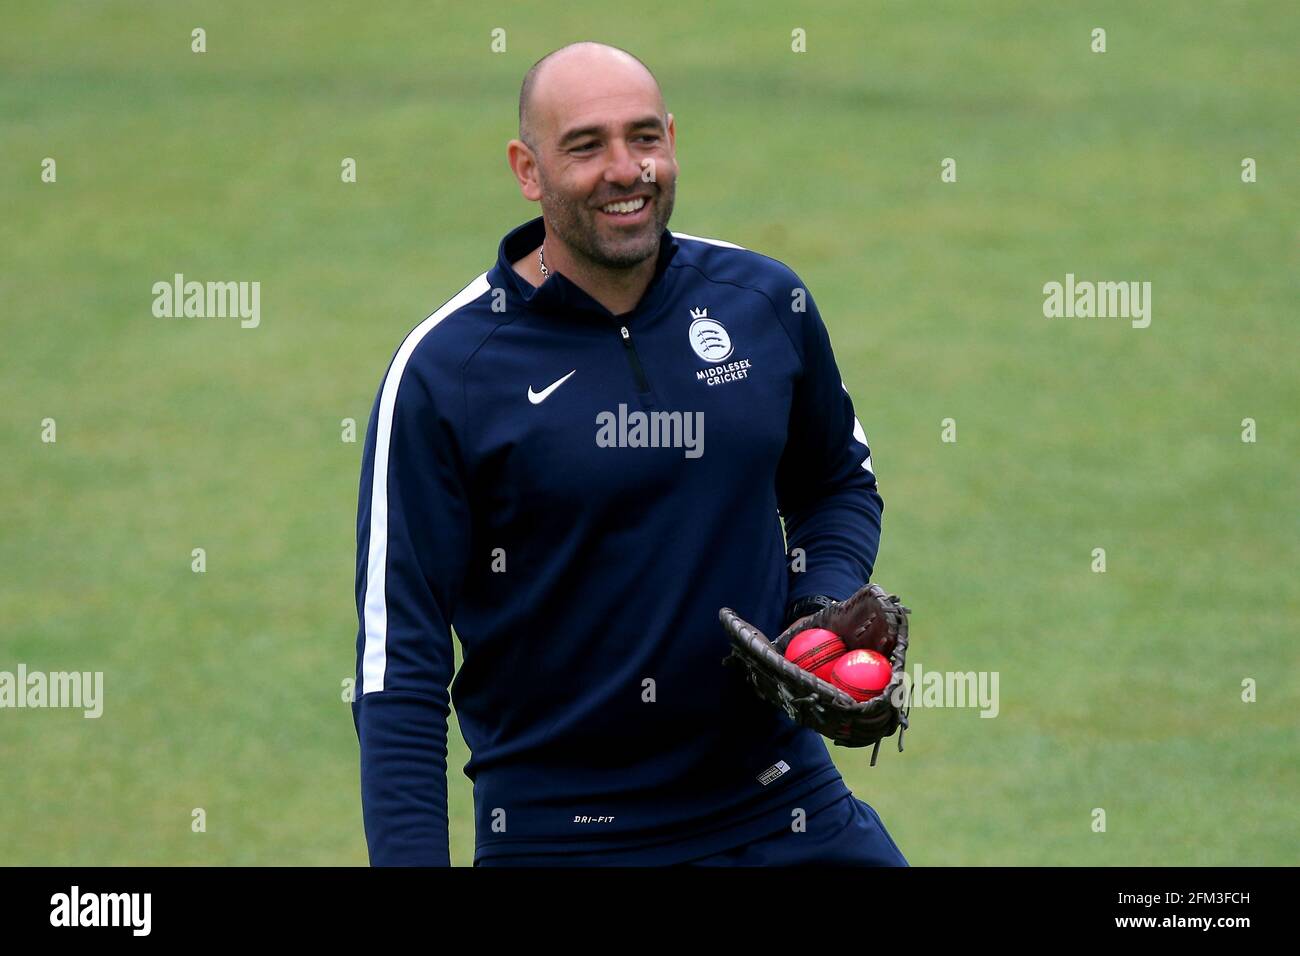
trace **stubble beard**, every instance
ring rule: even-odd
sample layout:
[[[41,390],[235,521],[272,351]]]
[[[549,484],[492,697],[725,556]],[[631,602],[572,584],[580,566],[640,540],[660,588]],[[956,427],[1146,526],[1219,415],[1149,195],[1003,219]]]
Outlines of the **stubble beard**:
[[[539,170],[539,179],[543,192],[540,202],[549,228],[576,254],[605,269],[627,269],[638,265],[658,252],[661,236],[670,219],[675,202],[675,179],[666,185],[661,182],[655,183],[652,192],[652,219],[634,234],[611,241],[602,231],[598,221],[602,213],[596,208],[583,201],[570,199],[553,190]]]

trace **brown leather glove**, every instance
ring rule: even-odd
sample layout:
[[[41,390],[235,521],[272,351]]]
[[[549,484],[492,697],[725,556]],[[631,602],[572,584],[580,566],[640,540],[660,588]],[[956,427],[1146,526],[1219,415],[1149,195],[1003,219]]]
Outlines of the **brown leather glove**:
[[[871,762],[874,767],[880,741],[898,731],[899,752],[903,751],[903,731],[908,727],[909,705],[905,709],[903,679],[908,641],[908,607],[876,584],[867,584],[843,602],[833,603],[793,622],[773,642],[725,606],[718,615],[733,644],[730,653],[722,662],[745,667],[749,681],[761,697],[785,711],[797,724],[812,728],[835,742],[836,746],[857,747],[875,745]],[[860,703],[840,689],[784,658],[784,652],[792,637],[805,630],[818,627],[827,629],[842,637],[848,650],[865,649],[875,650],[890,661],[893,676],[881,694]]]

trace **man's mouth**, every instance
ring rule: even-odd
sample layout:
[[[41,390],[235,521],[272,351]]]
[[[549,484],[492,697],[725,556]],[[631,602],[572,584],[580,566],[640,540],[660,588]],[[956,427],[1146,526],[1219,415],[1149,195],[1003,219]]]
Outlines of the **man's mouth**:
[[[638,196],[630,199],[613,202],[600,207],[600,212],[611,220],[621,223],[637,223],[648,217],[648,212],[651,200],[645,196]]]

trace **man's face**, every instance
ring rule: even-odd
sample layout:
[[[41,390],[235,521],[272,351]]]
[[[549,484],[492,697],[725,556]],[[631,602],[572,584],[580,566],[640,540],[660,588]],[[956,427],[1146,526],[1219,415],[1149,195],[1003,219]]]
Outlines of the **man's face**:
[[[661,235],[672,214],[678,170],[674,155],[674,133],[672,118],[656,112],[662,101],[635,94],[595,97],[571,112],[547,132],[537,151],[537,173],[542,192],[540,202],[549,225],[572,250],[604,268],[630,268],[657,254]],[[628,213],[605,211],[609,202],[642,201],[641,209]]]

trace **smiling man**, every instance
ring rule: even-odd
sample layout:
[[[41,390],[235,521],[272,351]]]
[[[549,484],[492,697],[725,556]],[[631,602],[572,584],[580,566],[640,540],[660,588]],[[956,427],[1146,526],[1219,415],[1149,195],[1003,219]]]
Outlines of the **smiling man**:
[[[675,122],[666,111],[657,82],[640,61],[620,50],[584,42],[561,49],[538,62],[525,76],[519,100],[519,138],[508,145],[507,158],[527,200],[542,203],[546,237],[550,239],[549,263],[543,243],[511,265],[534,285],[541,285],[552,270],[568,277],[616,316],[633,309],[654,275],[660,240],[673,211],[678,168],[675,158]],[[606,75],[621,78],[611,87],[599,85]]]
[[[363,814],[371,861],[377,865],[448,865],[446,733],[452,701],[471,756],[464,771],[474,784],[475,865],[641,864],[772,865],[811,863],[907,865],[873,809],[848,791],[821,737],[757,698],[737,671],[720,664],[730,647],[717,615],[724,604],[770,635],[817,607],[848,598],[869,580],[877,551],[882,510],[868,448],[813,298],[784,264],[732,244],[668,231],[678,173],[675,124],[651,72],[631,54],[602,44],[580,42],[552,53],[529,70],[520,92],[519,135],[506,152],[525,199],[541,203],[542,215],[505,235],[494,264],[408,334],[388,368],[372,411],[363,458],[358,512],[356,729],[360,740]],[[454,673],[452,624],[464,650],[462,668]]]

